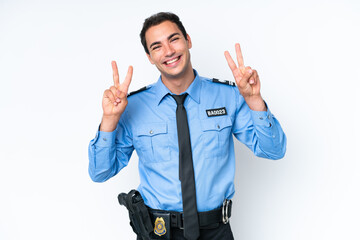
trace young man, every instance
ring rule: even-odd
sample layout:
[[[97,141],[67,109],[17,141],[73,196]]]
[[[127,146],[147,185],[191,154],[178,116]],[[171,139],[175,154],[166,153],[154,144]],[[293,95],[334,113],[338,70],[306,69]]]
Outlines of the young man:
[[[227,219],[230,214],[229,201],[234,195],[235,158],[234,153],[233,135],[252,150],[256,156],[272,159],[279,159],[284,156],[286,147],[286,138],[279,123],[270,112],[260,94],[260,81],[256,70],[249,67],[245,67],[239,43],[235,45],[238,66],[226,50],[225,57],[233,74],[236,83],[201,77],[192,67],[190,57],[191,39],[177,16],[171,13],[158,13],[145,20],[140,36],[149,61],[157,67],[161,74],[157,82],[133,93],[127,94],[133,70],[130,65],[125,80],[120,84],[116,63],[112,62],[114,85],[104,92],[102,103],[103,109],[103,116],[99,131],[89,146],[89,173],[93,181],[103,182],[117,174],[128,162],[135,148],[139,157],[139,169],[141,181],[138,189],[149,209],[152,219],[156,216],[155,228],[150,237],[154,238],[181,239],[234,239]],[[165,220],[156,215],[171,216]]]

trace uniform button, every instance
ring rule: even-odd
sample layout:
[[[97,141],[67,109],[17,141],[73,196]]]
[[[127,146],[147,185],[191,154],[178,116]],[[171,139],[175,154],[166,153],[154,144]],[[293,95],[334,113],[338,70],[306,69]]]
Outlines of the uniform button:
[[[150,130],[149,133],[152,134],[153,134],[153,130]]]
[[[217,125],[217,128],[220,129],[220,127],[221,126]]]
[[[272,118],[270,117],[272,116],[268,115],[268,119]]]
[[[263,117],[258,118],[261,120],[263,120]]]
[[[107,141],[107,139],[105,138],[103,138],[103,141]]]
[[[275,135],[271,136],[274,138],[275,138]]]

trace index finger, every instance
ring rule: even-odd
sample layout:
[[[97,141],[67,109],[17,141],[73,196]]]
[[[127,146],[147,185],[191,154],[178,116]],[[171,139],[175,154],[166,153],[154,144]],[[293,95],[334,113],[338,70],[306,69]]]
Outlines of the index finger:
[[[112,64],[113,76],[114,85],[117,89],[118,88],[120,84],[119,81],[119,77],[117,65],[115,61],[112,61],[111,64]]]
[[[128,67],[128,71],[124,81],[120,86],[120,91],[127,93],[128,91],[129,86],[131,82],[133,73],[133,68],[134,67],[130,66]]]
[[[225,51],[225,57],[230,68],[232,72],[235,79],[235,80],[237,79],[241,79],[242,77],[239,70],[236,65],[228,51]]]
[[[244,68],[244,62],[241,50],[240,45],[241,44],[237,43],[235,45],[237,58],[238,64],[240,68]]]

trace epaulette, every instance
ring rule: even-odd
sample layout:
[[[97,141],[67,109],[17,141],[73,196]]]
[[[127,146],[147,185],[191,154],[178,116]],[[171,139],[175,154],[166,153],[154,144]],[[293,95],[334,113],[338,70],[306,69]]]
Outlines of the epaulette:
[[[127,96],[128,97],[134,95],[147,89],[146,85],[145,87],[143,87],[135,91],[130,92]]]
[[[220,80],[218,79],[214,78],[213,77],[212,82],[219,83],[232,86],[237,86],[234,84],[236,83],[231,81],[225,80]]]

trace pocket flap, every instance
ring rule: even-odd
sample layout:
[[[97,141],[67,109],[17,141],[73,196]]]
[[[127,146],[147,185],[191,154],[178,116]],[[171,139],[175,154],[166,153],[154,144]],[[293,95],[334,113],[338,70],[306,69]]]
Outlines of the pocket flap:
[[[149,124],[141,126],[137,131],[137,136],[154,136],[159,134],[163,134],[167,133],[167,124],[165,123],[151,123],[153,124]]]
[[[215,131],[213,130],[220,131],[227,127],[231,127],[232,125],[232,123],[230,117],[226,116],[227,117],[217,117],[201,121],[202,125],[202,130],[205,131]]]

